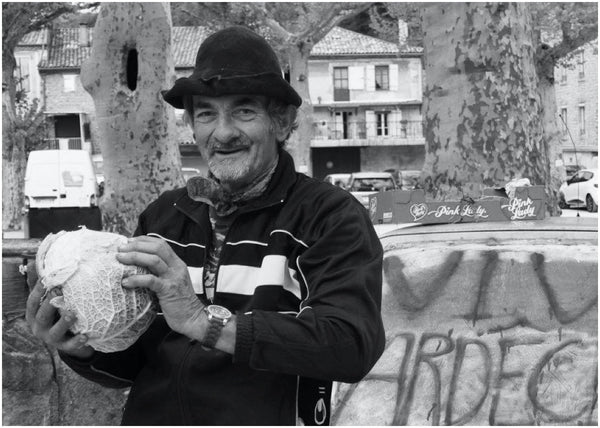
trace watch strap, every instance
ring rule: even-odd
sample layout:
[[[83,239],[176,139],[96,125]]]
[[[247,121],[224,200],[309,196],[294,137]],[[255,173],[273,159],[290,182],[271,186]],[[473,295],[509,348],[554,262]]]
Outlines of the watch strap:
[[[221,334],[223,328],[223,324],[221,320],[217,320],[209,315],[209,326],[205,336],[202,342],[202,346],[212,349],[214,348]]]
[[[204,338],[201,343],[204,347],[212,349],[214,348],[221,334],[223,328],[227,323],[232,315],[226,308],[216,305],[210,305],[204,308],[208,318],[209,325]]]

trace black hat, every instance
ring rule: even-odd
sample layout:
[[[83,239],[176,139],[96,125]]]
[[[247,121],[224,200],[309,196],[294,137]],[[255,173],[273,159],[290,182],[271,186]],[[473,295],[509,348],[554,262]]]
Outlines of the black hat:
[[[189,95],[221,96],[231,94],[248,94],[261,95],[277,98],[292,105],[300,106],[302,102],[301,98],[291,86],[282,76],[280,64],[274,51],[265,39],[247,28],[239,26],[233,26],[217,32],[208,37],[201,45],[196,56],[196,62],[193,74],[186,78],[177,79],[173,87],[167,91],[162,91],[163,99],[174,107],[180,109],[184,108],[182,96]]]

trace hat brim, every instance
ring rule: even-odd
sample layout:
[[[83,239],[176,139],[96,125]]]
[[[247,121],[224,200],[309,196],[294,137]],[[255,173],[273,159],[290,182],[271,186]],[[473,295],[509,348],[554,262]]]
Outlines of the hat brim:
[[[193,75],[189,77],[177,79],[173,87],[169,90],[161,92],[164,100],[175,108],[180,109],[184,109],[183,97],[187,95],[202,95],[214,97],[237,94],[261,95],[269,97],[277,98],[289,104],[299,107],[302,103],[302,99],[289,83],[280,76],[271,74],[261,74],[261,75],[238,77],[222,78],[216,77],[208,80],[204,80]]]

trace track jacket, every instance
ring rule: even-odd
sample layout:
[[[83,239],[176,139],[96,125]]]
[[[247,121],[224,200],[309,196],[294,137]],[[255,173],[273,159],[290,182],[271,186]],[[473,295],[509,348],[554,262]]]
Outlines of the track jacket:
[[[128,425],[295,425],[298,415],[308,424],[328,424],[331,381],[357,382],[368,373],[383,351],[385,339],[381,316],[382,247],[365,209],[353,196],[339,188],[296,172],[290,155],[281,150],[279,163],[265,194],[242,208],[230,228],[224,242],[217,273],[214,303],[225,306],[237,315],[236,349],[233,356],[217,350],[206,350],[198,343],[171,330],[161,314],[136,343],[126,350],[113,353],[96,352],[89,360],[80,360],[61,353],[63,360],[73,369],[86,378],[108,387],[131,387],[121,423]],[[202,284],[202,271],[211,241],[211,229],[207,205],[191,200],[185,188],[165,192],[141,214],[136,235],[147,234],[165,239],[187,265],[196,294],[207,303]]]

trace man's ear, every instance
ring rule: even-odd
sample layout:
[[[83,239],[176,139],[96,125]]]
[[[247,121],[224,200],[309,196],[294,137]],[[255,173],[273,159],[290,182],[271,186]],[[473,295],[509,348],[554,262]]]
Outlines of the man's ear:
[[[279,115],[276,121],[275,131],[275,135],[278,142],[283,142],[288,138],[294,124],[294,121],[296,116],[294,107],[288,105],[284,113]]]

